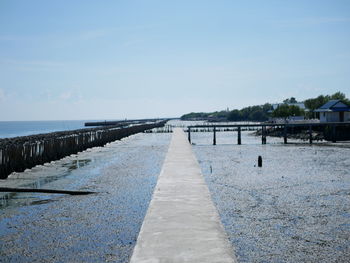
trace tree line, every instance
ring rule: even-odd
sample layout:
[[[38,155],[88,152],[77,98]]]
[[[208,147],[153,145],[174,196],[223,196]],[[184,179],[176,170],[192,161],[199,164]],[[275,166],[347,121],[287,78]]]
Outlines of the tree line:
[[[293,97],[284,100],[282,105],[279,105],[278,109],[273,110],[272,105],[273,104],[267,103],[263,105],[259,105],[246,107],[240,110],[236,109],[229,111],[218,111],[206,113],[202,112],[194,113],[196,112],[189,113],[182,116],[181,117],[182,120],[202,120],[225,121],[267,121],[269,117],[273,117],[286,118],[290,116],[304,116],[308,118],[314,117],[313,112],[316,109],[320,107],[330,100],[334,100],[338,99],[349,105],[350,105],[350,101],[343,92],[337,92],[331,95],[320,95],[315,98],[311,98],[300,102],[303,102],[308,111],[306,112],[302,109],[294,104],[299,102]]]

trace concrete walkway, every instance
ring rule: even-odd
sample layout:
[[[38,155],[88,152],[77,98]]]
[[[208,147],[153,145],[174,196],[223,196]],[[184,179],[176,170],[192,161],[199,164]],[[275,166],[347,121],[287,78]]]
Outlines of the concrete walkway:
[[[149,207],[141,229],[138,238],[130,263],[153,262],[165,263],[170,262],[197,262],[201,263],[226,262],[237,262],[234,256],[233,250],[229,242],[222,226],[216,209],[212,202],[208,188],[201,174],[200,168],[184,133],[181,129],[175,129],[173,135],[171,143]]]

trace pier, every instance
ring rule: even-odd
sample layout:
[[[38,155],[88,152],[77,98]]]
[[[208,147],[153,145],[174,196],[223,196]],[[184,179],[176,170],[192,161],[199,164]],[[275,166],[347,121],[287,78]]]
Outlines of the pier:
[[[218,213],[213,203],[208,189],[203,177],[198,163],[182,129],[176,128],[174,131],[171,143],[149,207],[138,237],[130,263],[155,262],[207,262],[237,262],[234,255],[233,250],[222,227]]]
[[[219,129],[237,131],[237,143],[239,146],[242,142],[241,137],[241,132],[243,129],[248,130],[254,129],[256,130],[261,129],[261,138],[262,144],[266,144],[267,141],[266,138],[268,135],[268,129],[276,128],[283,129],[283,140],[284,144],[288,144],[288,132],[295,128],[304,129],[308,131],[308,140],[311,145],[313,141],[312,133],[314,129],[323,129],[326,139],[330,141],[335,142],[338,140],[350,140],[350,135],[349,130],[350,126],[350,122],[328,122],[326,123],[289,123],[279,124],[269,123],[251,124],[221,125],[200,125],[188,126],[187,133],[188,131],[188,141],[192,144],[191,132],[197,131],[202,132],[213,132],[213,145],[216,145],[217,141],[216,134]]]

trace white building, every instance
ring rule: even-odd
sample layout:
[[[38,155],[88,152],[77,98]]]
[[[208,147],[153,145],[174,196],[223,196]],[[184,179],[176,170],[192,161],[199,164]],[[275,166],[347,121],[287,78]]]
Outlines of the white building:
[[[350,120],[350,106],[346,104],[340,100],[331,100],[319,108],[314,111],[317,112],[320,114],[320,122],[349,122]]]

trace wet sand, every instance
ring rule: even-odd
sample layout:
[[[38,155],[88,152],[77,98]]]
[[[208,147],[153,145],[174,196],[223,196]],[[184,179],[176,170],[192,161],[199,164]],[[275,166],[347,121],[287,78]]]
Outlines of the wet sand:
[[[245,132],[242,138],[243,145],[236,145],[236,133],[219,133],[216,146],[211,145],[212,133],[199,133],[193,135],[193,140],[196,144],[193,148],[199,162],[224,226],[229,238],[236,250],[236,254],[239,262],[349,262],[350,250],[350,144],[302,144],[299,140],[298,144],[283,145],[281,139],[268,137],[268,145],[261,145],[261,137],[248,136]],[[263,159],[263,168],[257,168],[257,159],[260,154]]]
[[[228,236],[234,247],[239,262],[347,262],[350,255],[350,144],[293,144],[283,145],[281,139],[267,137],[267,145],[261,145],[261,138],[242,134],[242,145],[238,147],[236,133],[217,133],[217,146],[212,146],[212,133],[194,133],[192,138],[194,143],[193,148]],[[19,194],[8,199],[2,195],[0,219],[0,262],[128,262],[166,154],[171,134],[139,134],[104,147],[98,147],[44,166],[39,166],[25,172],[12,175],[3,186],[25,186],[73,190],[89,190],[101,193],[87,196],[75,196],[40,194]],[[256,167],[258,154],[263,157],[263,168]]]
[[[154,189],[170,140],[170,134],[139,134],[110,144],[106,147],[95,148],[47,165],[34,168],[23,173],[12,175],[6,184],[13,186],[40,186],[44,188],[59,189],[92,190],[100,193],[86,196],[78,196],[39,194],[20,194],[13,196],[9,199],[3,199],[0,217],[0,262],[128,262]]]

